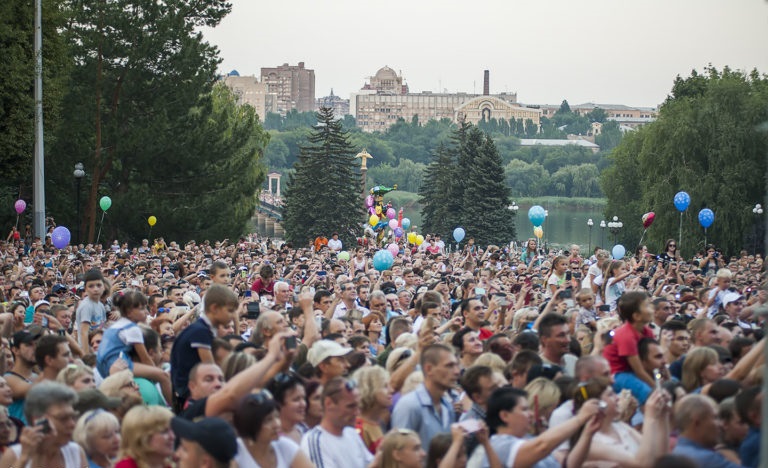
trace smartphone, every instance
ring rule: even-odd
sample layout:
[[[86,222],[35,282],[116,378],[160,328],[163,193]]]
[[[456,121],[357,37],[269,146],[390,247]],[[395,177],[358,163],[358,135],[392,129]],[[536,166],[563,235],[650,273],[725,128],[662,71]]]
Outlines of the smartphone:
[[[250,290],[246,290],[244,294],[244,297],[248,298],[252,297],[252,291]]]
[[[327,275],[327,272],[324,270],[320,270],[317,272],[317,276],[319,276],[323,277]]]
[[[260,302],[249,302],[246,306],[246,318],[250,320],[255,320],[259,318],[260,312]]]
[[[41,323],[42,327],[47,328],[49,323],[48,320],[48,318],[44,315],[43,314]]]
[[[655,384],[656,391],[657,390],[661,390],[661,383],[662,375],[659,369],[655,369],[654,368],[653,373]]]
[[[457,424],[463,428],[468,433],[473,433],[479,431],[482,427],[479,420],[475,419],[468,419],[457,423]]]
[[[602,312],[609,312],[610,310],[610,305],[606,304],[605,304],[598,306],[598,310]]]
[[[486,294],[486,292],[485,288],[480,288],[476,287],[475,290],[475,295],[478,296],[482,296]]]
[[[572,272],[570,271],[566,271],[565,276],[565,281],[571,281],[572,277]]]
[[[35,425],[38,426],[42,427],[42,433],[46,435],[51,433],[51,428],[50,423],[47,418],[38,418],[40,419],[36,420]]]
[[[307,270],[308,269],[308,265],[303,265],[303,264],[299,266],[299,269],[303,270]]]
[[[289,336],[285,338],[284,342],[286,349],[295,349],[297,346],[297,341],[296,336]]]
[[[501,306],[507,306],[508,302],[507,298],[505,294],[495,294],[497,304]]]
[[[115,269],[117,270],[114,270],[113,274],[116,278],[119,274],[119,270]]]

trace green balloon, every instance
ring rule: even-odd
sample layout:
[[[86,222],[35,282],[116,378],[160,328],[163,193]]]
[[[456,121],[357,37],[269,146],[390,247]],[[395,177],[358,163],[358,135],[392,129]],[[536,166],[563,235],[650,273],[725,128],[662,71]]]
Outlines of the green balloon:
[[[112,203],[111,198],[107,196],[103,196],[100,200],[100,206],[103,211],[106,211],[111,207]]]

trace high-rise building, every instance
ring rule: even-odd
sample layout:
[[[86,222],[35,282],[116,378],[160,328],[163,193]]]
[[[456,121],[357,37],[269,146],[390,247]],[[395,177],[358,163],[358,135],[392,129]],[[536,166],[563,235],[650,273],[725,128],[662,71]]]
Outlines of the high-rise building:
[[[267,92],[277,95],[277,112],[284,116],[292,109],[302,112],[315,111],[315,77],[314,70],[306,69],[304,62],[299,62],[297,66],[286,64],[272,68],[261,68],[261,82],[267,86]]]
[[[332,109],[336,118],[340,119],[349,114],[349,100],[341,98],[341,97],[334,94],[333,89],[331,89],[330,95],[322,97],[317,99],[316,106],[318,109],[322,107],[327,107]]]
[[[259,83],[255,76],[239,76],[238,72],[234,70],[222,79],[224,84],[230,88],[237,97],[239,104],[248,104],[255,108],[257,114],[263,123],[267,113],[271,112],[273,113],[277,112],[277,97],[273,94],[267,93],[267,85]]]

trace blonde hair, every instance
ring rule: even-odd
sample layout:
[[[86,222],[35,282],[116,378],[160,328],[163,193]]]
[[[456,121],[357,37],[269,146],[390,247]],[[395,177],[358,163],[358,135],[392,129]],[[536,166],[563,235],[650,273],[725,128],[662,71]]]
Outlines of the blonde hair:
[[[113,374],[106,378],[101,384],[98,389],[108,397],[112,397],[121,398],[122,396],[121,391],[129,382],[133,380],[133,372],[127,369]]]
[[[170,410],[160,406],[136,406],[127,412],[122,421],[122,427],[121,434],[122,438],[121,445],[120,458],[129,457],[134,459],[140,468],[145,468],[146,464],[143,459],[147,454],[149,442],[152,436],[159,432],[168,430],[173,414]]]
[[[109,412],[99,408],[85,413],[78,419],[73,435],[73,440],[84,448],[87,454],[92,454],[93,449],[91,442],[96,435],[105,431],[116,431],[119,435],[120,431],[120,423],[116,416]]]
[[[722,268],[717,271],[716,276],[717,278],[730,279],[733,277],[732,272],[727,268]]]
[[[561,395],[560,388],[550,379],[543,377],[537,377],[526,385],[524,389],[528,394],[528,398],[529,404],[534,405],[538,400],[538,411],[542,413],[555,408],[559,403]]]
[[[421,384],[424,382],[424,375],[420,370],[409,375],[404,382],[400,390],[402,396],[414,390]]]
[[[389,379],[389,373],[383,368],[379,366],[368,366],[357,370],[351,378],[357,382],[361,400],[361,410],[365,411],[372,408],[376,405],[376,393],[387,386]]]
[[[682,373],[682,383],[686,391],[690,392],[697,388],[701,387],[703,384],[701,377],[701,373],[707,366],[719,363],[719,357],[716,351],[707,347],[697,347],[690,351],[687,355],[683,364]]]
[[[492,369],[492,370],[503,374],[504,369],[506,368],[506,364],[502,358],[498,355],[492,352],[484,352],[477,358],[473,364],[473,366],[486,366]]]
[[[420,442],[419,434],[409,429],[393,429],[383,437],[381,445],[382,458],[380,468],[398,468],[400,465],[398,461],[394,459],[394,452],[401,450],[404,448],[408,438],[413,437]]]
[[[395,340],[394,347],[404,347],[412,349],[415,349],[418,343],[418,339],[416,335],[411,333],[403,333]]]
[[[84,375],[88,375],[93,377],[93,370],[85,366],[78,364],[69,364],[58,373],[56,381],[69,387],[73,386],[77,379]]]

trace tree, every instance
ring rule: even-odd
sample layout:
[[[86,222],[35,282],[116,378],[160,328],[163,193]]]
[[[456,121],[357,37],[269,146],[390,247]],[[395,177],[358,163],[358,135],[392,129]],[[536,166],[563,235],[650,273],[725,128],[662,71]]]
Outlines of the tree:
[[[606,122],[608,116],[605,110],[601,108],[596,107],[586,115],[590,122],[597,122],[602,123]]]
[[[559,109],[557,113],[564,114],[568,114],[572,113],[572,111],[569,105],[567,100],[563,100]]]
[[[600,146],[600,150],[605,153],[608,153],[619,144],[623,136],[623,134],[617,121],[606,121],[602,126],[600,134],[595,137],[595,143]]]
[[[545,195],[550,185],[550,175],[542,165],[537,162],[530,163],[517,159],[513,159],[505,168],[505,175],[507,183],[511,190],[511,195],[518,197],[524,196],[535,197]]]
[[[606,215],[617,215],[626,220],[639,219],[644,212],[656,211],[656,221],[647,234],[650,251],[660,251],[666,238],[677,238],[680,217],[672,202],[675,193],[683,189],[691,195],[691,205],[683,217],[683,239],[681,247],[686,256],[703,247],[704,233],[697,220],[698,211],[707,206],[715,212],[715,222],[708,232],[708,239],[732,254],[745,247],[744,238],[753,230],[755,219],[750,209],[757,203],[762,203],[765,192],[766,156],[768,137],[760,127],[768,118],[768,79],[754,71],[748,74],[726,68],[721,71],[709,67],[703,75],[695,72],[685,79],[678,77],[667,100],[661,107],[656,121],[626,135],[609,157],[613,165],[603,172],[601,179],[603,190],[608,198]],[[626,239],[638,239],[642,228],[639,223],[624,222]]]
[[[452,195],[453,189],[456,159],[455,150],[440,142],[434,153],[432,162],[426,168],[419,194],[422,207],[423,232],[437,233],[447,236],[455,226],[456,214],[449,211],[450,207],[448,201]]]
[[[348,132],[344,130],[340,121],[335,119],[332,109],[323,107],[317,113],[317,122],[307,139],[307,144],[302,146],[298,162],[294,165],[295,173],[289,180],[286,192],[284,210],[284,222],[287,239],[303,246],[307,241],[321,235],[328,237],[334,232],[338,232],[345,245],[352,246],[364,217],[363,205],[360,193],[359,163],[354,159],[356,152],[349,140]]]

